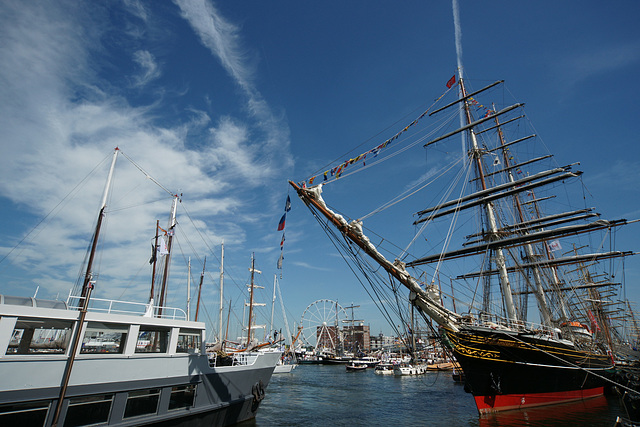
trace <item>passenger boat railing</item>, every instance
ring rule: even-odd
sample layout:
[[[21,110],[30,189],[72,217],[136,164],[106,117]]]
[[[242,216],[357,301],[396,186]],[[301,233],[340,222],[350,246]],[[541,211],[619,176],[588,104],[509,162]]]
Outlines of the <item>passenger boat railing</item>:
[[[246,365],[246,366],[254,364],[258,357],[258,353],[252,352],[244,352],[242,353],[235,353],[233,356],[234,359],[233,364],[234,366],[239,365]]]
[[[157,317],[176,320],[188,320],[185,311],[179,308],[159,306],[154,306],[152,311],[149,310],[149,304],[127,301],[111,300],[92,297],[90,301],[90,306],[88,311],[93,312],[100,312],[104,313],[143,316],[148,313],[153,313],[153,317]],[[67,300],[67,306],[71,309],[79,309],[82,305],[83,298],[79,296],[72,296],[70,295]],[[157,316],[161,309],[162,314]]]

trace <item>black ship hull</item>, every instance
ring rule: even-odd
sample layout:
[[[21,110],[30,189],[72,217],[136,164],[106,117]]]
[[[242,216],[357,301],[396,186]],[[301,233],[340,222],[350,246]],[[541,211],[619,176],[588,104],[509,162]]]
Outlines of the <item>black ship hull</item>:
[[[610,356],[582,351],[566,342],[552,340],[541,335],[527,334],[480,327],[472,327],[455,332],[446,330],[446,338],[465,375],[465,386],[467,391],[473,394],[479,413],[486,413],[566,402],[594,397],[602,395],[613,366]]]

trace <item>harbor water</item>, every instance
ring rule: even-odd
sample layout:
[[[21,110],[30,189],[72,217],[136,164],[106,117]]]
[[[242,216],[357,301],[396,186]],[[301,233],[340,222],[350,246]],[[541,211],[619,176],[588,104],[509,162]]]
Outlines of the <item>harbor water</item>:
[[[579,402],[531,409],[510,411],[488,416],[479,416],[471,395],[465,392],[462,384],[453,382],[450,372],[430,372],[424,375],[398,377],[391,375],[375,375],[373,369],[357,372],[347,372],[344,365],[300,365],[292,373],[273,375],[266,394],[255,419],[241,424],[242,427],[293,426],[456,426],[613,426],[617,416],[625,416],[624,409],[617,397],[602,397]]]

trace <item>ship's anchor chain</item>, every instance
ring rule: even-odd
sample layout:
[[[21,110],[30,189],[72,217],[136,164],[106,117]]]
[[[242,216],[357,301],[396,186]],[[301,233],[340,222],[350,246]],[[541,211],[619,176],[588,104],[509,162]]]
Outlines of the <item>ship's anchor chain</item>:
[[[253,385],[252,390],[253,399],[252,406],[252,411],[256,411],[261,401],[264,399],[265,395],[265,389],[264,384],[262,380],[258,380],[260,381]]]

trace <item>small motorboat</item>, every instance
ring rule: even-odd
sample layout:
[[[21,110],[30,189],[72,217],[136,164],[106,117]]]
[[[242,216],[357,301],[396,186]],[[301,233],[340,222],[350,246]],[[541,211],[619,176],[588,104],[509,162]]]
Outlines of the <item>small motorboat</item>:
[[[367,365],[366,363],[360,363],[354,362],[352,361],[346,365],[346,371],[362,371],[366,370],[368,366]]]

